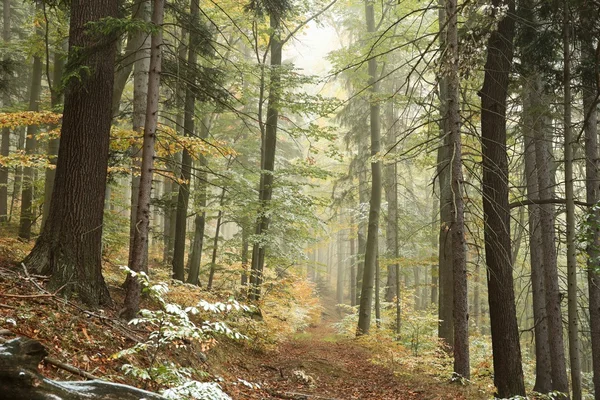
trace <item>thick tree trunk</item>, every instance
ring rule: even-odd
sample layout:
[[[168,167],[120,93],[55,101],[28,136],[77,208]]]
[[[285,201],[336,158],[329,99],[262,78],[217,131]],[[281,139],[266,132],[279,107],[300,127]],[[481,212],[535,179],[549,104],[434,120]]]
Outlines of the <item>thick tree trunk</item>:
[[[33,249],[24,262],[37,273],[52,275],[49,285],[54,289],[63,288],[63,294],[76,293],[81,301],[93,307],[110,302],[110,296],[101,272],[102,231],[111,121],[111,100],[114,75],[115,41],[113,35],[96,36],[85,28],[87,24],[106,18],[117,18],[118,0],[97,0],[91,3],[83,0],[72,0],[71,7],[69,44],[70,60],[81,66],[79,79],[71,79],[67,84],[59,153],[54,190],[48,219]]]
[[[281,75],[279,70],[282,62],[282,48],[283,44],[280,37],[280,22],[277,16],[271,15],[270,20],[270,25],[272,32],[270,39],[271,61],[270,60],[271,72],[269,86],[268,104],[264,140],[261,145],[262,151],[260,186],[259,191],[259,212],[257,217],[255,234],[259,236],[267,234],[270,220],[266,213],[272,197],[273,183],[273,172],[275,168],[275,158],[279,112],[278,107],[280,96],[280,89]],[[265,246],[255,242],[253,247],[250,280],[250,300],[259,300],[263,278],[263,272],[265,257]]]
[[[566,234],[567,250],[568,315],[568,330],[569,352],[572,392],[572,400],[581,400],[582,392],[580,352],[578,315],[577,264],[575,220],[574,188],[573,167],[573,157],[571,117],[571,59],[570,32],[571,26],[570,19],[569,0],[563,0],[563,36],[564,72],[563,76],[564,96],[564,120],[565,188],[567,232]]]
[[[448,352],[452,352],[454,341],[453,299],[454,294],[451,238],[449,234],[452,221],[452,212],[451,173],[451,151],[446,119],[448,104],[448,84],[446,76],[442,76],[439,80],[440,112],[442,119],[440,130],[441,144],[438,149],[437,160],[437,168],[440,198],[440,208],[439,257],[438,268],[439,280],[438,336],[445,344]],[[440,37],[440,48],[445,49],[446,45],[446,12],[444,0],[439,0],[439,24],[441,32]]]
[[[382,189],[382,161],[370,159],[372,173],[370,205],[364,267],[363,271],[357,335],[369,334],[371,318],[375,274],[377,266],[379,218],[381,205]],[[370,100],[370,125],[371,157],[376,157],[380,151],[380,105],[375,97],[380,89],[377,79],[377,61],[373,57],[368,60],[369,83],[372,96]],[[376,31],[374,5],[370,0],[365,1],[365,11],[367,27],[367,31],[372,34]]]
[[[0,222],[3,223],[7,221],[8,217],[8,184],[9,168],[2,166],[0,169]],[[8,45],[11,39],[11,0],[3,0],[3,27],[2,38],[6,45]],[[4,157],[9,156],[10,146],[10,128],[2,128],[1,134],[0,151],[0,155]],[[4,94],[3,101],[3,107],[8,107],[11,103],[11,99],[8,91]],[[9,59],[8,56],[5,56],[4,61],[8,63]]]
[[[508,5],[508,14],[500,20],[496,31],[492,32],[488,42],[488,50],[483,88],[480,93],[482,101],[483,204],[484,208],[486,261],[488,269],[488,293],[491,327],[494,368],[494,380],[498,393],[498,397],[505,398],[518,395],[525,396],[525,392],[516,311],[511,260],[510,227],[510,212],[508,204],[508,164],[506,146],[506,106],[510,71],[513,57],[514,19],[515,0],[492,0],[493,7]]]
[[[356,278],[355,304],[359,304],[360,300],[365,259],[365,255],[367,232],[367,222],[363,215],[363,211],[369,200],[367,170],[368,160],[368,156],[366,151],[367,145],[361,137],[359,140],[358,157],[361,166],[358,172],[359,200],[358,210],[359,208],[358,232],[358,252],[356,262],[357,263]]]
[[[528,206],[529,220],[529,233],[533,312],[536,364],[536,369],[534,391],[545,394],[552,390],[551,365],[546,311],[541,229],[540,225],[540,206],[532,203]],[[540,112],[540,77],[535,73],[525,79],[524,85],[525,89],[523,109],[525,157],[524,156],[527,192],[527,198],[532,201],[539,200],[539,196],[535,149],[535,131],[543,128],[539,122]]]
[[[173,258],[173,278],[181,281],[185,281],[185,258],[186,236],[188,206],[190,193],[190,184],[192,161],[191,156],[188,150],[184,148],[182,157],[180,178],[182,182],[179,187],[179,191],[177,201],[177,208]],[[189,30],[188,62],[188,68],[193,68],[197,63],[197,51],[200,40],[198,32],[194,27],[198,26],[200,13],[199,0],[191,0],[191,12],[190,16],[192,25]],[[193,136],[195,127],[195,107],[196,101],[194,92],[191,88],[187,88],[185,92],[184,117],[184,134],[187,136]]]
[[[154,165],[154,158],[156,135],[158,124],[160,85],[160,79],[162,60],[161,48],[162,44],[162,27],[164,12],[164,0],[154,0],[154,6],[152,18],[152,22],[156,29],[152,35],[150,59],[148,74],[147,96],[141,164],[141,173],[138,191],[138,198],[136,212],[136,221],[129,261],[129,268],[135,275],[145,270],[145,263],[148,258],[150,216],[151,212],[150,208]],[[137,276],[131,275],[128,282],[124,304],[123,317],[128,320],[132,319],[138,314],[141,290],[141,283]]]
[[[33,208],[34,192],[34,168],[30,165],[26,165],[23,169],[23,183],[21,199],[21,207],[18,237],[22,239],[29,240],[31,237],[31,232],[35,211]],[[41,56],[36,54],[33,58],[29,104],[28,111],[39,112],[40,108],[39,105],[42,86],[43,61]],[[27,155],[31,156],[35,154],[37,143],[36,137],[39,131],[38,125],[29,125],[27,128],[27,136],[25,146],[25,151]],[[42,39],[43,35],[41,26],[36,29],[36,36],[38,40]],[[36,11],[40,11],[42,4],[38,1],[36,5]]]

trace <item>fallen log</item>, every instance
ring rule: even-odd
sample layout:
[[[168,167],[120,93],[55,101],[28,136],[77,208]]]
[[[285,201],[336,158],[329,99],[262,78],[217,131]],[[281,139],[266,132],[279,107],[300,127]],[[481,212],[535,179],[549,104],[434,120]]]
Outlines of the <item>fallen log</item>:
[[[38,372],[38,365],[48,354],[45,348],[39,341],[20,337],[0,344],[0,397],[13,400],[82,400],[86,399],[101,400],[167,400],[160,395],[129,386],[100,380],[68,382],[50,380]]]

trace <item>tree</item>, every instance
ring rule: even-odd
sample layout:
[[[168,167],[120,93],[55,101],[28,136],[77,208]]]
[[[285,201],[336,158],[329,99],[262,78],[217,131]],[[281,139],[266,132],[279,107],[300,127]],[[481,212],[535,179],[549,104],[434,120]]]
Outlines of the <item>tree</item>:
[[[377,75],[377,61],[375,57],[371,57],[368,61],[369,84],[371,96],[370,105],[370,141],[371,157],[369,161],[371,165],[371,192],[365,256],[360,301],[357,335],[369,334],[375,274],[377,268],[379,217],[381,205],[382,189],[382,161],[378,159],[380,150],[380,105],[375,97],[379,90]],[[365,13],[368,33],[373,34],[376,30],[374,5],[372,1],[365,0]]]
[[[452,252],[451,241],[449,237],[451,222],[452,199],[450,182],[451,172],[451,152],[449,141],[450,137],[447,133],[447,121],[446,117],[448,105],[448,84],[446,75],[442,74],[439,78],[438,86],[439,90],[441,120],[440,125],[440,136],[442,143],[438,148],[437,157],[437,170],[439,193],[440,228],[439,233],[438,264],[439,283],[438,314],[439,318],[438,333],[439,338],[443,340],[448,349],[451,350],[454,343],[453,309],[454,299]],[[444,0],[439,0],[439,4],[440,48],[445,50],[446,44],[446,24],[447,18]]]
[[[31,252],[24,261],[28,267],[41,274],[51,275],[49,285],[68,294],[77,294],[80,300],[93,307],[112,302],[102,275],[101,255],[105,189],[106,184],[110,128],[112,119],[111,102],[113,87],[115,56],[115,34],[107,35],[102,32],[100,21],[106,18],[117,18],[118,0],[98,0],[91,3],[83,0],[73,0],[71,4],[70,19],[68,78],[65,90],[65,101],[61,137],[54,189],[48,219]]]
[[[508,92],[509,74],[512,63],[514,30],[515,22],[514,16],[515,0],[493,0],[493,18],[500,18],[497,29],[492,32],[488,41],[484,81],[480,94],[481,98],[481,116],[483,171],[483,192],[485,249],[488,272],[488,284],[494,370],[494,381],[499,397],[506,398],[518,395],[525,396],[519,337],[517,322],[511,260],[510,225],[510,212],[508,204],[508,167],[506,147],[506,105]],[[506,16],[498,16],[499,7],[505,5],[509,8]]]
[[[448,166],[451,170],[450,187],[452,192],[450,213],[451,219],[450,229],[452,252],[453,282],[454,355],[454,372],[466,378],[470,378],[469,355],[468,308],[467,273],[466,266],[466,246],[464,230],[464,215],[461,130],[459,94],[460,89],[459,72],[458,25],[458,10],[456,0],[446,0],[447,29],[446,52],[448,61],[446,65],[448,98],[445,119],[445,133],[449,138],[451,161]]]
[[[179,187],[177,202],[176,220],[174,244],[173,259],[173,278],[181,281],[185,280],[184,260],[185,256],[187,213],[189,200],[192,159],[188,149],[184,148],[182,155],[180,178],[182,182]],[[189,35],[188,56],[187,62],[188,70],[192,70],[197,64],[197,51],[200,43],[199,28],[199,21],[200,9],[198,0],[191,0],[190,24]],[[196,94],[192,87],[188,86],[185,90],[184,111],[184,134],[191,137],[194,133],[195,125],[195,116]],[[189,80],[191,76],[186,77]]]
[[[564,122],[565,180],[566,220],[567,224],[567,252],[568,296],[568,330],[571,377],[571,383],[573,391],[572,400],[581,400],[582,396],[579,334],[578,309],[577,266],[575,219],[573,164],[573,152],[571,118],[571,57],[570,34],[571,26],[570,19],[569,0],[564,0],[563,5],[563,52],[564,68],[563,75],[564,97]]]
[[[150,218],[150,204],[153,178],[155,145],[158,121],[161,67],[162,61],[162,27],[164,11],[164,0],[154,0],[154,5],[152,21],[156,29],[151,38],[151,48],[148,81],[147,96],[142,153],[141,167],[136,214],[136,221],[129,262],[129,267],[132,272],[137,274],[144,270],[144,264],[147,259]],[[134,319],[139,310],[139,305],[141,290],[141,284],[137,276],[131,276],[128,281],[124,307],[123,317],[128,320]]]
[[[28,164],[23,170],[23,182],[19,231],[19,237],[27,240],[31,238],[31,230],[34,219],[33,199],[34,193],[34,168]],[[39,105],[42,86],[42,73],[43,63],[42,58],[39,54],[35,54],[33,58],[33,63],[29,96],[29,105],[28,109],[37,113],[40,109]],[[38,131],[37,125],[29,125],[27,128],[27,133],[25,149],[27,155],[33,155],[36,150],[36,138]],[[42,37],[42,30],[39,25],[36,29],[36,35],[40,41]],[[42,5],[39,1],[36,4],[36,11],[40,13]]]
[[[279,112],[278,105],[280,98],[280,86],[281,78],[279,70],[281,66],[283,42],[279,31],[283,10],[270,10],[269,15],[271,32],[270,41],[271,58],[270,63],[271,70],[266,121],[263,134],[261,126],[261,171],[259,187],[259,209],[255,232],[257,236],[265,234],[269,227],[269,218],[267,214],[267,208],[272,197],[273,187],[273,173],[275,166],[275,155],[277,140],[277,133]],[[265,245],[257,242],[253,247],[250,277],[250,292],[249,299],[258,300],[260,296],[265,258]]]
[[[8,183],[9,169],[5,165],[0,168],[0,222],[6,222],[8,217]],[[2,39],[7,44],[11,41],[11,0],[3,0],[3,24]],[[10,146],[10,128],[6,127],[1,130],[0,156],[9,156]],[[12,102],[7,90],[3,97],[3,106],[6,107]],[[3,60],[4,63],[10,63],[10,58],[6,55]]]

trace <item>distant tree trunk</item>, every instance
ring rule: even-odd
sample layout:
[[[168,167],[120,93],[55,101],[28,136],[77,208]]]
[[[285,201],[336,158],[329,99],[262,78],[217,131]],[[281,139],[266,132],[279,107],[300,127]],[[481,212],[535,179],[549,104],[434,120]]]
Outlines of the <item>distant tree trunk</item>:
[[[348,235],[350,243],[350,302],[351,306],[357,305],[356,287],[357,289],[356,280],[357,275],[356,273],[357,257],[355,240],[352,235],[350,231]],[[353,232],[354,223],[354,219],[352,216],[351,221],[351,230]]]
[[[367,171],[368,157],[366,150],[367,146],[361,137],[359,140],[358,157],[361,166],[358,172],[359,200],[358,241],[357,267],[356,276],[356,293],[355,304],[359,304],[360,300],[365,259],[365,255],[367,231],[367,224],[363,216],[363,209],[369,200]]]
[[[248,221],[245,218],[241,225],[242,233],[242,238],[241,261],[242,272],[241,275],[241,286],[247,286],[248,284],[249,270],[248,272],[249,252],[249,230],[250,230]]]
[[[191,253],[190,264],[190,268],[187,282],[195,285],[199,285],[199,275],[201,264],[204,240],[204,236],[206,221],[206,214],[205,210],[207,202],[207,159],[202,155],[199,156],[199,168],[197,171],[198,177],[195,189],[197,193],[197,212],[194,222],[195,230]],[[203,118],[200,130],[200,138],[206,140],[209,132],[209,118]]]
[[[156,29],[152,35],[151,43],[150,62],[148,72],[148,80],[147,95],[141,165],[141,173],[138,190],[138,198],[136,212],[137,214],[132,248],[130,252],[129,267],[134,274],[144,271],[146,261],[148,257],[150,217],[151,213],[150,207],[154,165],[154,158],[156,135],[158,124],[158,119],[160,92],[160,79],[162,60],[162,27],[164,12],[164,0],[154,0],[154,6],[152,18],[152,22]],[[141,281],[135,276],[131,275],[127,285],[124,306],[123,317],[128,320],[132,319],[138,314],[141,290]]]
[[[215,234],[213,244],[211,263],[207,287],[208,290],[211,290],[213,286],[213,281],[217,266],[216,263],[216,259],[218,251],[218,247],[220,230],[222,224],[223,214],[223,209],[226,191],[223,189],[220,196],[219,205],[220,209],[219,209],[217,218]]]
[[[147,117],[147,106],[149,87],[149,76],[151,53],[151,47],[149,35],[146,31],[138,30],[132,40],[140,46],[136,50],[135,60],[133,70],[133,82],[134,86],[133,99],[132,129],[138,138],[145,137],[144,127]],[[137,210],[140,191],[140,178],[142,159],[142,147],[134,143],[129,149],[132,167],[131,173],[130,226],[129,259],[131,261],[133,257],[134,239],[137,229],[136,224],[139,222]],[[136,21],[146,23],[150,22],[151,6],[149,0],[143,0],[135,2],[132,19]],[[147,270],[147,264],[145,261],[143,270]]]
[[[382,171],[381,161],[370,160],[372,176],[370,205],[364,267],[363,271],[357,335],[369,334],[371,318],[371,313],[376,265],[378,252],[378,236],[382,189],[381,179]],[[380,107],[376,96],[379,91],[379,85],[377,79],[377,60],[373,57],[368,60],[369,83],[372,96],[370,100],[370,123],[371,157],[377,156],[380,151]],[[374,5],[370,0],[365,1],[365,12],[368,32],[372,34],[376,31]]]
[[[173,258],[173,278],[181,281],[185,281],[185,257],[187,216],[190,191],[191,166],[192,162],[191,156],[188,150],[184,148],[182,157],[180,177],[181,181],[177,201],[177,208]],[[190,17],[191,25],[189,30],[188,63],[188,68],[193,68],[197,63],[197,51],[200,39],[198,32],[194,27],[198,26],[200,13],[199,0],[191,0],[191,10]],[[190,88],[186,88],[185,94],[184,115],[184,134],[187,136],[193,136],[195,127],[195,107],[196,101],[194,91]]]
[[[18,236],[22,239],[29,240],[31,237],[31,231],[34,220],[34,211],[33,207],[34,193],[34,168],[30,165],[26,165],[23,169],[23,187],[22,191],[20,219]],[[41,56],[36,54],[33,58],[29,104],[28,111],[39,112],[39,105],[42,86],[43,60]],[[31,156],[35,154],[37,143],[36,139],[39,129],[37,125],[29,125],[27,128],[27,136],[25,146],[25,151],[27,155]],[[41,40],[43,35],[41,26],[36,28],[36,37]],[[41,7],[39,0],[36,4],[36,11],[40,11]]]
[[[432,261],[439,253],[439,238],[437,233],[438,229],[436,227],[437,217],[437,213],[439,210],[439,201],[433,194],[432,199],[431,219],[432,223],[431,228],[431,243],[432,255],[431,253]],[[435,264],[431,264],[431,272],[430,299],[428,306],[433,305],[438,305],[439,299],[438,289],[439,281],[439,265]],[[439,260],[437,260],[438,264]]]
[[[111,100],[113,89],[115,54],[115,35],[96,35],[85,27],[90,23],[106,18],[116,18],[118,13],[118,0],[97,0],[93,2],[81,0],[72,0],[70,13],[69,60],[82,68],[77,70],[80,75],[79,79],[70,79],[66,86],[64,111],[61,138],[54,190],[48,219],[33,249],[23,262],[36,273],[52,275],[48,286],[54,289],[63,288],[63,294],[76,293],[81,301],[93,307],[110,303],[110,296],[101,272],[102,231],[111,121]]]
[[[498,397],[505,398],[518,395],[525,396],[518,327],[517,322],[511,260],[510,225],[510,211],[508,205],[508,165],[506,147],[506,105],[508,92],[509,76],[513,58],[514,20],[515,0],[493,0],[492,4],[495,9],[503,5],[508,6],[508,15],[499,21],[497,30],[491,33],[487,46],[488,50],[483,87],[480,92],[482,108],[483,195],[486,261],[488,268],[488,295],[490,314],[494,368],[494,382],[497,389]]]
[[[582,32],[582,54],[583,62],[582,81],[585,139],[586,177],[586,199],[588,203],[596,205],[600,199],[600,158],[598,142],[598,131],[597,127],[598,117],[596,97],[597,85],[596,76],[598,68],[593,36],[589,34],[593,25],[596,21],[593,17],[595,9],[591,4],[581,10]],[[589,233],[587,251],[587,273],[589,296],[590,336],[592,351],[592,361],[594,392],[598,398],[600,391],[600,261],[600,211],[594,206],[588,209],[588,214]]]
[[[536,368],[534,391],[545,394],[549,393],[552,389],[550,352],[546,311],[541,229],[540,228],[540,205],[533,204],[528,206],[531,275],[532,289]],[[524,155],[527,192],[528,199],[534,201],[539,199],[538,180],[535,159],[535,131],[543,128],[539,121],[541,104],[539,99],[541,95],[539,74],[535,73],[526,78],[524,85],[525,91],[523,109],[525,157]]]
[[[395,160],[396,139],[396,129],[394,129],[395,119],[395,111],[392,103],[389,108],[388,117],[388,126],[389,126],[386,143],[386,148],[395,148],[390,153],[394,160],[383,167],[385,196],[388,204],[388,210],[386,222],[386,244],[387,274],[387,280],[385,298],[386,302],[392,302],[396,294],[396,272],[398,268],[398,264],[397,260],[399,256],[398,241],[398,207],[397,160]],[[395,260],[390,263],[389,260]]]
[[[439,279],[438,337],[446,344],[448,352],[452,352],[454,341],[454,329],[453,310],[454,298],[452,253],[451,238],[449,234],[452,221],[452,212],[451,174],[451,151],[446,119],[448,104],[448,84],[446,76],[439,77],[440,113],[443,119],[440,125],[440,135],[442,143],[438,148],[437,161],[437,168],[440,198],[439,263],[438,271]],[[446,49],[446,12],[444,0],[439,0],[439,24],[441,32],[440,37],[440,49]]]
[[[580,352],[578,312],[577,261],[574,194],[572,131],[571,122],[571,59],[570,32],[571,28],[570,17],[569,0],[563,0],[563,39],[564,69],[563,73],[564,99],[564,117],[565,187],[567,234],[567,272],[568,294],[568,330],[572,396],[572,400],[581,400],[582,392]]]
[[[47,154],[51,167],[45,169],[45,175],[44,200],[42,215],[42,226],[43,226],[48,217],[53,190],[54,181],[56,173],[56,167],[59,144],[59,138],[51,138],[48,143]],[[59,51],[54,52],[54,66],[52,82],[51,101],[51,108],[54,110],[63,104],[62,78],[64,69],[65,59]]]
[[[341,208],[338,212],[338,219],[339,229],[337,237],[337,258],[336,289],[336,300],[337,304],[342,304],[344,300],[344,284],[344,269],[345,269],[343,253],[343,231],[342,227],[343,219]]]
[[[375,270],[375,311],[376,325],[378,329],[381,328],[381,312],[380,293],[381,289],[380,288],[380,272],[379,255],[376,259]]]
[[[544,281],[546,293],[546,310],[547,314],[550,356],[552,368],[552,390],[568,393],[568,380],[566,372],[566,364],[564,347],[560,288],[559,288],[555,240],[554,217],[554,205],[550,203],[540,205],[540,223],[542,238],[542,248],[544,268]],[[552,160],[551,142],[547,137],[546,131],[548,128],[545,123],[541,130],[536,130],[535,146],[536,150],[536,163],[538,175],[539,194],[541,199],[552,199],[554,186],[550,164]]]
[[[8,217],[8,222],[11,222],[13,215],[14,207],[16,202],[19,198],[21,194],[21,185],[23,174],[23,167],[19,165],[15,167],[13,187],[10,206]],[[21,151],[25,149],[26,133],[26,129],[22,127],[17,128],[18,138],[17,147],[17,151]]]
[[[8,218],[8,185],[9,167],[0,167],[0,223],[6,222]],[[3,0],[3,29],[2,38],[5,44],[8,45],[11,39],[11,0]],[[1,134],[0,155],[4,157],[8,156],[10,151],[10,128],[2,128]],[[8,91],[4,94],[3,101],[3,106],[6,107],[11,104],[11,99]],[[4,61],[9,62],[9,57],[5,56]]]
[[[280,23],[279,16],[270,15],[270,27],[272,31],[270,38],[271,61],[270,59],[271,72],[269,86],[268,104],[264,139],[261,145],[262,151],[260,184],[259,191],[259,212],[256,223],[255,235],[265,235],[268,230],[270,219],[265,213],[269,206],[272,197],[273,173],[275,166],[275,158],[279,112],[278,105],[280,98],[280,86],[281,78],[280,69],[282,61],[282,48],[283,44],[280,37]],[[250,300],[259,300],[263,278],[263,272],[265,257],[265,246],[255,242],[253,246],[250,280]]]

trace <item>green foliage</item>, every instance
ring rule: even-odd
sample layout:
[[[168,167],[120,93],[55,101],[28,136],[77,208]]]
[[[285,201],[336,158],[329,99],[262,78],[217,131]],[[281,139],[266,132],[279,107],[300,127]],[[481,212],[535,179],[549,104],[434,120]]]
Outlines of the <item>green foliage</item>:
[[[124,372],[158,387],[170,387],[166,392],[170,398],[189,399],[229,399],[215,384],[203,384],[192,379],[195,376],[202,376],[206,374],[191,368],[185,368],[172,362],[161,362],[161,354],[172,348],[188,348],[193,344],[209,347],[214,341],[215,336],[222,335],[237,340],[246,338],[242,334],[229,328],[221,319],[230,313],[251,311],[250,307],[240,304],[234,300],[224,303],[210,303],[202,300],[194,307],[184,307],[178,304],[166,302],[165,296],[170,289],[166,283],[151,284],[146,274],[142,272],[138,274],[126,267],[122,267],[130,274],[141,280],[146,294],[157,304],[158,309],[154,310],[144,309],[140,311],[140,317],[132,320],[130,324],[146,327],[149,331],[147,339],[130,348],[122,350],[114,355],[113,358],[130,358],[138,354],[146,354],[151,361],[149,365],[140,366],[129,363],[122,366]],[[198,324],[193,317],[203,312],[221,316],[217,321],[209,321],[204,319]],[[199,352],[198,357],[205,357]]]

